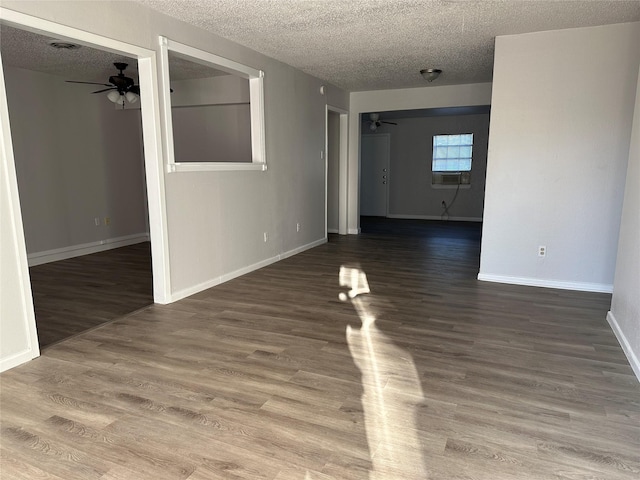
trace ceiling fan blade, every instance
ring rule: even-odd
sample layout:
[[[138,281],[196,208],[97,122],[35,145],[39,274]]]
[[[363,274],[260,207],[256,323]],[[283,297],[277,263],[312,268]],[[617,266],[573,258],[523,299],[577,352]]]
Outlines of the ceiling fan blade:
[[[70,83],[87,84],[104,86],[113,87],[113,85],[112,84],[100,83],[93,82],[79,81],[65,81],[66,83]]]
[[[115,86],[110,88],[102,89],[97,91],[91,92],[92,94],[105,92],[111,90],[116,90]]]
[[[380,121],[380,123],[390,124],[394,125],[398,125],[397,123],[385,121]]]
[[[130,87],[128,91],[133,93],[139,96],[140,94],[140,89],[139,85],[132,85],[134,86]]]

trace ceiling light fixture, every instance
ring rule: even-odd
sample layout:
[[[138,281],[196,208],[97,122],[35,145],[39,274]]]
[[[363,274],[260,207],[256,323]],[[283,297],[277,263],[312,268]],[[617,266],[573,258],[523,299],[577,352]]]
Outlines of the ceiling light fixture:
[[[138,102],[139,97],[136,93],[130,92],[123,93],[116,90],[112,90],[107,94],[107,98],[112,102],[123,107],[124,109],[125,101],[132,104]]]
[[[429,82],[431,82],[438,78],[442,71],[443,70],[439,69],[427,68],[429,69],[424,69],[420,70],[420,74],[421,74],[423,78]]]
[[[47,43],[52,47],[57,49],[68,50],[74,50],[78,49],[82,46],[81,45],[73,43],[60,40],[51,40]]]

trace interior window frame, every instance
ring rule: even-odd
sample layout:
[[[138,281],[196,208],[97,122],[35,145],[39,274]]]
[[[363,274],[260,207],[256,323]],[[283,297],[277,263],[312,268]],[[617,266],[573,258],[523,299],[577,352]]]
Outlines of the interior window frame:
[[[248,66],[170,39],[160,35],[160,86],[161,108],[165,133],[166,168],[168,173],[179,172],[208,171],[239,171],[254,170],[267,171],[265,137],[264,102],[264,72]],[[176,162],[174,147],[172,111],[170,90],[169,57],[170,51],[191,61],[247,79],[249,83],[251,130],[251,143],[252,157],[251,162]]]

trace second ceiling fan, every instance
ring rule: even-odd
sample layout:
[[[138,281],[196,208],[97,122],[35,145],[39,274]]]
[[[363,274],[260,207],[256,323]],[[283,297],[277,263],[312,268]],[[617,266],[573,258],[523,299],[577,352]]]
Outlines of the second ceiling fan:
[[[380,120],[380,115],[377,113],[371,113],[369,114],[370,122],[369,120],[370,126],[370,130],[375,132],[382,124],[386,124],[397,125],[397,123],[386,121]]]

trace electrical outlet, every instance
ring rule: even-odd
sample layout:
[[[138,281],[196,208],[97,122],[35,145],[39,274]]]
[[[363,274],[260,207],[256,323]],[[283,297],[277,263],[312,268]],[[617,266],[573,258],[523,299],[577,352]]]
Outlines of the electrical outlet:
[[[265,232],[263,234],[263,239],[265,243],[268,241],[268,234],[269,233]]]
[[[299,222],[298,224],[297,222],[296,227],[296,231],[299,232],[300,232],[301,227]]]
[[[541,257],[545,257],[546,255],[546,246],[539,246],[538,249],[538,256]]]
[[[99,227],[101,223],[100,219],[99,217],[95,217],[94,219],[94,223],[96,227]]]

